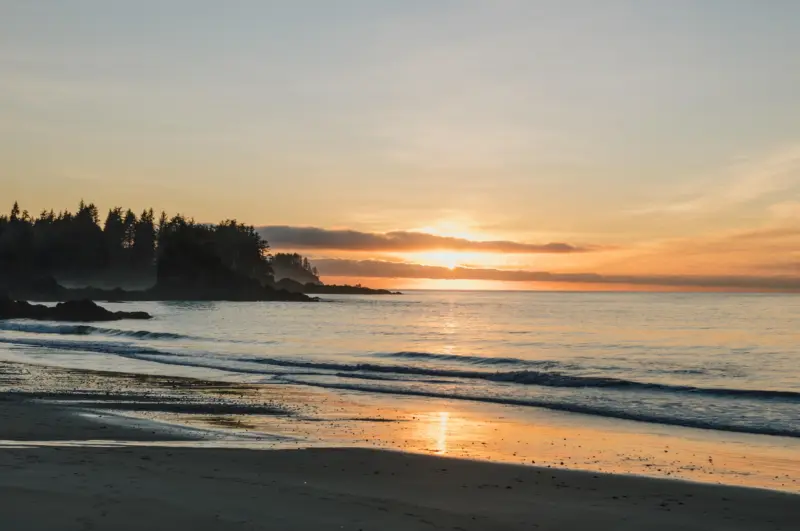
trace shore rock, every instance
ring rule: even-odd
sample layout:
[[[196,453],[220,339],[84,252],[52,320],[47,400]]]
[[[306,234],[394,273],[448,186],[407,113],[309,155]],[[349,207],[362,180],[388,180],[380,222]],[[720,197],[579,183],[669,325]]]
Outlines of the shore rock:
[[[112,312],[87,299],[60,303],[53,307],[49,306],[32,304],[25,301],[16,301],[6,297],[0,297],[0,319],[25,319],[63,321],[82,322],[113,321],[127,319],[150,319],[151,315],[145,312]]]
[[[375,289],[366,287],[359,285],[354,286],[348,285],[329,285],[321,283],[310,283],[302,284],[292,279],[284,278],[274,283],[275,288],[285,290],[291,293],[316,294],[334,294],[357,295],[400,295],[403,293],[382,289]]]

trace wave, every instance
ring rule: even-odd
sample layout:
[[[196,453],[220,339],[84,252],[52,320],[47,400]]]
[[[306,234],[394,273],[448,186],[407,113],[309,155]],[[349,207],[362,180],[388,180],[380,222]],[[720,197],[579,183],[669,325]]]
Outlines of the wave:
[[[704,396],[727,397],[745,397],[751,399],[790,400],[793,407],[796,400],[800,400],[800,393],[792,391],[704,388],[648,383],[608,378],[584,377],[528,370],[499,372],[454,370],[394,365],[326,363],[278,358],[225,358],[212,353],[192,352],[172,352],[134,344],[95,341],[53,340],[26,338],[0,338],[0,343],[60,350],[109,354],[161,364],[212,369],[233,373],[271,376],[284,383],[368,392],[467,400],[522,406],[537,407],[623,419],[728,431],[796,437],[800,437],[800,428],[783,425],[770,426],[745,425],[718,418],[701,419],[680,417],[677,413],[651,414],[636,408],[613,408],[599,401],[588,404],[558,401],[569,397],[544,395],[540,398],[504,396],[498,391],[495,396],[475,395],[463,387],[450,386],[450,390],[416,389],[391,385],[403,382],[402,375],[437,377],[442,379],[412,379],[417,384],[452,384],[461,379],[550,387],[555,387],[689,393]],[[364,384],[331,381],[325,382],[307,381],[308,376],[317,376],[365,380]],[[269,366],[291,370],[270,370]],[[392,387],[380,387],[381,382]],[[622,397],[623,403],[627,403],[627,398]],[[376,383],[370,386],[369,379]]]
[[[373,356],[382,358],[405,359],[427,361],[438,361],[483,366],[505,366],[532,367],[548,369],[556,368],[567,369],[576,369],[585,368],[589,365],[580,366],[573,363],[568,363],[552,360],[528,360],[510,357],[492,357],[456,354],[442,354],[412,351],[400,351],[402,352],[380,353],[373,354]],[[642,370],[647,373],[654,374],[703,375],[709,372],[708,368],[701,369],[689,368],[683,369],[656,368]],[[625,370],[624,366],[596,366],[592,368],[604,371],[616,371]],[[726,375],[730,372],[726,370]]]
[[[98,333],[114,336],[119,336],[130,337],[140,339],[197,339],[195,337],[174,333],[166,332],[157,332],[138,330],[140,331],[130,331],[98,328]]]
[[[355,384],[325,383],[302,381],[296,381],[290,378],[280,377],[284,382],[323,388],[348,390],[375,393],[462,400],[508,405],[533,407],[619,419],[712,430],[799,438],[800,434],[798,429],[764,426],[742,425],[719,421],[712,421],[643,413],[632,410],[623,410],[569,403],[559,403],[542,400],[502,397],[463,395],[450,393],[409,389],[385,388]]]
[[[421,379],[398,376],[398,377],[359,373],[333,373],[334,376],[341,378],[367,380],[389,382],[409,382],[427,384],[453,384],[452,380],[424,378]],[[302,376],[331,376],[331,373],[325,373],[303,372]],[[294,373],[279,373],[280,376],[296,374]]]
[[[364,363],[350,364],[269,358],[254,358],[237,358],[237,360],[274,366],[333,371],[343,373],[362,373],[395,374],[483,380],[492,382],[564,388],[598,388],[624,390],[639,390],[665,392],[676,392],[719,397],[745,397],[759,399],[785,399],[800,400],[800,392],[790,391],[696,387],[643,382],[606,377],[568,375],[557,372],[546,372],[533,370],[499,371],[495,372],[394,365],[387,365]]]
[[[330,362],[318,362],[281,358],[242,357],[234,358],[217,357],[205,358],[197,352],[178,353],[123,343],[115,343],[91,341],[54,341],[19,338],[0,338],[0,343],[16,344],[54,349],[111,354],[161,363],[202,367],[249,374],[281,374],[280,372],[230,365],[231,362],[286,368],[339,373],[343,376],[349,374],[407,375],[454,379],[478,380],[505,384],[528,385],[557,388],[582,388],[679,393],[727,398],[739,398],[800,401],[800,391],[700,387],[643,382],[607,377],[569,375],[564,373],[533,370],[497,371],[484,371],[436,368],[405,365],[388,365],[368,363],[353,364]],[[174,358],[183,358],[178,363]]]
[[[126,343],[114,343],[95,341],[47,340],[20,338],[0,338],[0,343],[69,351],[86,352],[90,352],[104,354],[110,354],[134,358],[144,355],[179,356],[191,356],[191,354],[186,354],[164,351],[152,348]]]
[[[141,330],[136,331],[132,330],[124,330],[98,327],[87,325],[49,324],[18,322],[0,322],[0,330],[42,334],[73,335],[104,335],[142,339],[193,339],[189,336],[180,334],[165,332],[156,332]]]
[[[115,343],[96,341],[47,340],[20,338],[0,338],[0,344],[6,344],[74,352],[85,352],[114,355],[124,358],[157,363],[167,365],[212,369],[241,374],[272,375],[284,374],[283,372],[266,370],[262,368],[251,368],[229,365],[232,360],[225,358],[216,358],[218,362],[214,362],[215,358],[205,358],[203,353],[195,351],[185,353],[173,352],[127,343]],[[304,372],[300,374],[314,374]]]
[[[523,360],[518,358],[502,357],[488,357],[468,355],[442,354],[410,351],[402,351],[404,352],[384,353],[375,354],[375,356],[386,358],[395,358],[417,360],[425,360],[454,362],[488,366],[499,365],[534,366],[548,368],[559,366],[558,362],[550,360]]]

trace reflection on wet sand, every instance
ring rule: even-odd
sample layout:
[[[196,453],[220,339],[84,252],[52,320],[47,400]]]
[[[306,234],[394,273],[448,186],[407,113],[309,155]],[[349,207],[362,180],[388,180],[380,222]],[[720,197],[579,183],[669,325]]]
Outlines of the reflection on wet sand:
[[[272,448],[327,447],[368,447],[538,466],[687,479],[699,481],[761,487],[800,492],[800,443],[797,439],[726,433],[632,422],[609,421],[595,417],[535,409],[416,397],[394,397],[383,401],[372,395],[355,392],[338,392],[284,384],[256,386],[161,377],[120,375],[30,366],[16,373],[15,387],[29,389],[23,395],[36,396],[68,406],[102,413],[104,423],[113,415],[117,422],[132,418],[194,428],[193,440],[174,443],[181,445],[215,445]],[[49,393],[36,395],[35,386],[43,386]]]

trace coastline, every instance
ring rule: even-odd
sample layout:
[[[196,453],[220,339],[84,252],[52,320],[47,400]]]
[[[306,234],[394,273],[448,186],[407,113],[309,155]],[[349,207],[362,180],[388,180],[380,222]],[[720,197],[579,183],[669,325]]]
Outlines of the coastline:
[[[141,367],[126,367],[123,363],[113,372],[76,367],[70,368],[14,362],[0,362],[0,400],[8,404],[34,404],[43,411],[59,410],[58,415],[80,413],[84,426],[146,426],[145,435],[114,437],[112,432],[95,431],[93,438],[53,428],[48,435],[32,430],[28,436],[0,437],[27,441],[87,439],[149,441],[166,429],[174,441],[188,441],[189,445],[260,449],[328,448],[332,447],[377,449],[591,472],[686,480],[695,482],[776,490],[800,494],[800,440],[794,438],[734,433],[623,420],[547,410],[454,400],[378,395],[354,391],[335,391],[284,383],[266,383],[255,377],[251,383],[233,380],[223,371],[197,369],[188,377],[182,368],[171,374],[169,366],[159,366],[158,373],[141,373]],[[44,424],[57,426],[51,419]]]
[[[182,438],[145,426],[118,423],[106,424],[79,416],[61,406],[7,397],[0,404],[5,436],[24,433],[29,440],[49,440],[48,444],[15,444],[8,440],[0,444],[0,520],[8,529],[177,529],[421,529],[606,529],[789,530],[800,520],[800,497],[789,493],[652,478],[517,465],[382,450],[322,448],[275,450],[239,448],[205,448],[192,445],[191,437]],[[103,437],[108,444],[81,445],[78,441]],[[71,439],[68,445],[51,442],[55,433]],[[137,441],[129,446],[120,441]]]

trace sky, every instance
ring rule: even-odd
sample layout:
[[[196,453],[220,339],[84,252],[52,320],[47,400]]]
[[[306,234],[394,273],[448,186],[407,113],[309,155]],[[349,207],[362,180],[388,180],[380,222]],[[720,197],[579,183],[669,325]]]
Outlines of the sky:
[[[30,210],[74,208],[82,198],[106,209],[116,205],[179,212],[210,222],[233,217],[261,228],[275,251],[292,250],[311,256],[327,280],[398,286],[541,289],[648,289],[797,290],[800,283],[800,2],[740,0],[604,0],[442,0],[236,1],[0,0],[0,198]]]

